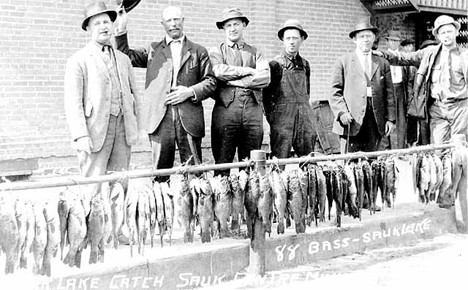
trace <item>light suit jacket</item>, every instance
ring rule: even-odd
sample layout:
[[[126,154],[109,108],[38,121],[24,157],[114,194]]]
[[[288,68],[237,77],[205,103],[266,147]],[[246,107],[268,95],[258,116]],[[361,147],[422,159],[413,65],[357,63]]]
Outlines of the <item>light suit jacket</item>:
[[[110,74],[104,59],[104,55],[97,45],[91,41],[83,48],[77,52],[67,60],[65,76],[65,98],[64,103],[67,122],[73,140],[86,136],[91,138],[93,146],[92,152],[97,152],[101,150],[105,138],[109,123],[111,104],[111,93],[112,91]],[[137,117],[142,108],[141,100],[136,92],[136,86],[133,68],[129,59],[126,55],[115,49],[114,51],[121,84],[124,121],[126,141],[128,145],[133,145],[137,142],[138,136],[138,122]]]
[[[338,59],[334,67],[332,75],[332,87],[330,101],[330,106],[335,118],[333,126],[333,132],[340,135],[348,135],[347,128],[343,127],[338,120],[339,116],[343,113],[350,112],[354,120],[350,126],[349,136],[356,136],[359,132],[365,115],[367,103],[367,82],[365,73],[359,61],[357,54],[353,51]],[[390,67],[388,61],[381,57],[372,54],[371,77],[372,101],[374,116],[376,120],[378,129],[380,135],[384,137],[385,131],[385,125],[386,121],[395,121],[396,111]]]
[[[133,66],[138,67],[146,68],[145,101],[145,106],[144,117],[147,133],[151,134],[158,128],[165,115],[167,107],[165,104],[166,95],[171,91],[173,71],[173,66],[171,50],[165,39],[159,42],[151,42],[149,49],[130,49],[128,45],[127,34],[123,34],[115,37],[116,42],[118,49],[129,56],[132,62]],[[205,137],[205,132],[204,113],[201,101],[212,96],[216,88],[216,80],[213,73],[207,50],[202,46],[192,42],[185,37],[182,48],[181,54],[182,54],[179,71],[177,77],[177,85],[191,87],[195,93],[196,100],[188,99],[177,105],[182,124],[186,132],[195,137]]]

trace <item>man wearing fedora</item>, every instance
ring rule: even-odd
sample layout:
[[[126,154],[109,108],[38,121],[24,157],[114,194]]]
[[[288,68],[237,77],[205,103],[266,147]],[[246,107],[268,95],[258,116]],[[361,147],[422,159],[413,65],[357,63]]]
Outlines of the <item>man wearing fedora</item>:
[[[312,110],[309,102],[310,96],[310,66],[308,61],[299,54],[299,50],[303,41],[307,39],[308,35],[299,20],[289,18],[278,32],[279,39],[283,42],[284,50],[270,61],[271,79],[270,85],[264,90],[263,99],[265,110],[270,127],[270,141],[271,155],[280,158],[288,158],[292,147],[297,156],[304,156],[311,153],[314,149],[315,141],[316,136],[314,126],[311,120]]]
[[[229,163],[233,161],[236,150],[238,150],[238,161],[249,157],[251,150],[261,149],[263,135],[262,89],[270,83],[270,71],[268,62],[259,50],[244,41],[244,31],[249,23],[249,19],[237,8],[228,8],[223,11],[221,20],[215,23],[218,29],[223,29],[227,39],[210,52],[210,58],[213,65],[213,70],[219,84],[219,89],[215,97],[215,104],[212,115],[212,151],[216,163]],[[229,170],[214,172],[225,175],[229,174]]]
[[[406,147],[406,132],[407,128],[406,107],[407,94],[405,81],[406,77],[404,68],[400,66],[390,66],[395,99],[396,113],[396,132],[394,132],[396,136],[396,148],[393,149],[401,149]],[[401,41],[400,32],[392,30],[386,37],[389,52],[396,52],[400,50],[400,43]],[[394,136],[392,135],[387,138],[383,138],[382,143],[384,143],[386,148],[384,149],[392,149],[391,142]]]
[[[204,113],[202,101],[212,96],[216,88],[216,80],[213,73],[208,53],[204,47],[189,40],[183,32],[184,22],[184,17],[179,7],[169,6],[163,10],[161,23],[167,33],[161,41],[151,43],[148,49],[143,48],[129,49],[127,37],[127,15],[124,8],[119,11],[116,38],[116,42],[118,49],[128,55],[132,61],[133,66],[137,67],[146,68],[145,98],[145,116],[144,121],[152,149],[152,162],[155,169],[171,168],[174,164],[176,144],[179,151],[181,164],[187,161],[193,156],[191,163],[200,163],[202,159],[201,152],[201,141],[205,134]],[[167,181],[169,176],[156,177],[157,181]]]
[[[389,135],[394,127],[396,111],[389,61],[370,53],[378,30],[366,20],[358,22],[354,30],[349,33],[349,37],[353,40],[356,46],[356,50],[339,58],[334,67],[332,75],[330,105],[335,118],[332,131],[341,137],[341,153],[361,151],[376,151],[379,147],[382,137]]]
[[[84,19],[81,27],[90,35],[88,44],[70,57],[67,61],[65,75],[65,96],[64,101],[66,117],[68,125],[78,157],[81,174],[86,177],[91,176],[104,175],[108,171],[128,170],[132,145],[136,144],[138,137],[138,123],[140,115],[141,101],[137,92],[133,69],[129,58],[119,51],[112,48],[110,42],[113,32],[113,22],[116,18],[116,12],[107,8],[104,2],[95,2],[84,9]],[[94,184],[89,186],[88,198],[99,192],[100,184]]]
[[[425,94],[427,99],[429,124],[431,133],[431,143],[440,144],[449,142],[454,134],[463,134],[468,139],[468,50],[458,47],[456,43],[456,38],[461,25],[451,17],[446,15],[441,15],[434,22],[432,33],[440,43],[412,53],[397,53],[382,52],[380,53],[394,65],[419,65],[415,81],[413,93],[417,95]]]

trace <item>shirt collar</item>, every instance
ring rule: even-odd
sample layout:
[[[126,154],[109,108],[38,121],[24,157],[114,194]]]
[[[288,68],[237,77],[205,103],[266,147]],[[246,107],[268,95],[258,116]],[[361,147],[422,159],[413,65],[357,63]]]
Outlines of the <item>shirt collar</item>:
[[[166,44],[169,45],[170,45],[173,40],[174,42],[174,39],[167,35],[165,36]],[[184,35],[178,39],[176,40],[180,40],[181,43],[183,43],[185,39],[185,35]]]
[[[226,40],[226,43],[229,47],[234,48],[234,46],[236,43],[239,49],[243,49],[245,44],[246,43],[242,40],[239,41],[235,43],[229,40]]]
[[[392,50],[394,49],[388,48],[388,51],[392,53],[395,53],[399,51],[398,49]]]
[[[356,53],[359,57],[363,57],[364,58],[366,56],[370,57],[369,56],[371,55],[371,51],[370,51],[366,53],[365,53],[358,49],[356,49]]]
[[[90,41],[101,51],[103,51],[103,47],[106,46],[112,47],[110,43],[105,45],[94,41]]]
[[[442,47],[442,51],[447,52],[457,52],[458,50],[458,46],[453,47],[449,49],[450,48],[446,48],[443,44]]]

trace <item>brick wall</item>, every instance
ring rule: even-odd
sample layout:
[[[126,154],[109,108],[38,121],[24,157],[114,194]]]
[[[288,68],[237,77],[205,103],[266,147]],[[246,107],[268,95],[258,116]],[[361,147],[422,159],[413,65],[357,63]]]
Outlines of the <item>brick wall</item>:
[[[39,158],[39,173],[58,172],[69,172],[69,169],[55,169],[76,165],[73,150],[70,145],[63,107],[63,78],[66,59],[88,42],[87,34],[80,29],[84,0],[2,0],[0,6],[0,159]],[[300,19],[309,34],[309,39],[303,44],[302,53],[309,61],[312,69],[311,84],[312,99],[326,99],[332,65],[338,56],[353,49],[353,43],[347,36],[357,20],[370,15],[359,0],[290,0],[262,1],[248,0],[230,1],[214,0],[170,1],[144,0],[129,15],[129,39],[131,46],[146,46],[152,41],[159,40],[165,35],[160,22],[160,12],[168,5],[177,5],[182,7],[185,13],[185,32],[189,38],[209,48],[223,41],[224,35],[215,25],[223,9],[230,6],[238,6],[251,20],[246,35],[246,41],[259,47],[269,59],[281,51],[281,43],[277,38],[276,33],[286,19],[294,17]],[[134,157],[132,162],[146,164],[149,157],[147,141],[144,137],[142,142],[134,148],[134,152],[140,152],[142,157]],[[207,137],[209,137],[212,101],[208,100],[206,106]],[[143,90],[144,69],[137,69],[140,90]],[[106,0],[106,4],[115,8],[115,0]],[[209,138],[205,138],[204,147],[209,147]],[[211,157],[210,151],[206,148],[205,157]]]

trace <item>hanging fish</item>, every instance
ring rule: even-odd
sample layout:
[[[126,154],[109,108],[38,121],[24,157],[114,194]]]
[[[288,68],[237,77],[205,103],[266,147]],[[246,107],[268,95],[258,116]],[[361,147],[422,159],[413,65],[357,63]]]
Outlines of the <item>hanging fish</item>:
[[[334,190],[332,186],[332,176],[331,172],[332,170],[330,166],[324,165],[323,168],[323,173],[325,177],[326,183],[326,199],[328,203],[328,220],[331,220],[331,210],[333,203],[333,198]]]
[[[384,194],[386,205],[387,203],[387,207],[391,208],[392,206],[392,198],[395,194],[395,164],[393,158],[389,157],[385,159],[385,167],[386,177],[385,182],[386,180],[385,187],[385,196]]]
[[[432,200],[436,200],[439,194],[440,188],[442,184],[443,180],[443,166],[442,161],[438,155],[434,153],[433,158],[436,169],[436,175],[437,179],[436,183],[434,187],[434,195]]]
[[[342,206],[342,211],[344,215],[350,215],[348,206],[347,201],[349,194],[349,182],[347,177],[345,173],[343,167],[341,171],[340,169],[340,175],[342,194],[342,198],[341,202]]]
[[[418,188],[420,201],[427,204],[429,201],[427,191],[428,193],[429,184],[430,180],[429,163],[428,159],[426,155],[422,155],[421,165],[420,166],[419,171],[420,171],[419,175],[419,179]]]
[[[377,183],[378,181],[378,188],[380,191],[381,195],[382,207],[382,211],[385,207],[385,205],[387,198],[387,169],[385,161],[385,158],[379,158],[379,173]]]
[[[68,200],[69,212],[67,220],[67,230],[66,228],[67,235],[67,243],[69,246],[69,250],[67,254],[63,260],[63,262],[71,267],[76,266],[79,268],[81,267],[81,256],[84,245],[86,235],[87,231],[86,222],[86,218],[84,214],[84,210],[82,204],[80,200],[76,198]]]
[[[104,231],[103,235],[104,239],[104,243],[110,243],[113,237],[112,234],[113,227],[110,196],[111,189],[110,184],[106,183],[102,185],[101,198],[103,200],[104,220]]]
[[[148,214],[147,212],[147,219],[149,227],[148,229],[147,236],[149,236],[151,248],[155,247],[154,246],[154,237],[156,225],[158,224],[157,217],[157,210],[155,193],[153,187],[149,186],[145,186],[144,190],[142,191],[147,195],[146,197]],[[162,201],[162,197],[161,195],[161,199]]]
[[[316,168],[317,182],[317,196],[319,213],[319,218],[320,222],[325,222],[325,212],[327,193],[327,185],[326,178],[323,172],[323,170],[321,166],[317,166]]]
[[[287,185],[281,175],[284,174],[287,179],[287,175],[284,171],[280,173],[278,168],[278,170],[272,170],[271,175],[271,181],[274,198],[274,209],[278,221],[277,232],[279,234],[284,234],[285,230],[284,218],[286,214],[287,198]]]
[[[18,258],[19,252],[19,242],[20,244],[19,229],[17,223],[15,211],[15,202],[8,197],[6,198],[0,198],[0,251],[3,251],[6,255],[5,274],[13,274],[16,266],[16,262]],[[41,254],[43,254],[43,248],[45,248],[46,238],[43,247],[41,247]]]
[[[230,189],[228,177],[219,175],[212,179],[212,186],[214,197],[214,207],[215,219],[217,223],[219,232],[219,238],[229,237],[230,234],[227,223],[229,219],[231,214],[232,196]]]
[[[332,186],[334,189],[333,195],[333,199],[335,203],[336,211],[336,221],[337,227],[341,227],[341,223],[342,207],[343,193],[341,177],[341,167],[336,165],[333,169],[332,174]]]
[[[450,189],[452,185],[452,159],[450,154],[445,154],[442,159],[443,169],[443,177],[441,185],[439,191],[439,195],[437,199],[437,203],[441,206],[443,206],[448,207],[452,205],[452,200],[451,196]]]
[[[261,176],[259,181],[260,185],[260,197],[259,195],[257,210],[258,208],[258,218],[262,218],[262,223],[264,227],[265,232],[271,233],[271,226],[273,211],[273,202],[274,198],[271,187],[269,177],[266,173],[265,175]]]
[[[374,188],[375,190],[373,183],[372,168],[370,163],[366,160],[362,160],[361,163],[363,174],[363,182],[364,186],[365,198],[364,204],[366,204],[368,209],[369,209],[370,213],[373,213],[374,207],[375,207],[374,194],[376,197],[377,193],[374,193]]]
[[[292,214],[292,217],[295,223],[296,233],[305,233],[305,223],[303,223],[304,216],[303,207],[302,195],[300,181],[301,176],[299,171],[300,169],[289,171],[289,188],[288,186],[289,191],[288,202],[287,207],[288,205],[289,210]]]
[[[358,207],[356,203],[357,197],[357,192],[356,181],[354,173],[354,163],[350,163],[345,165],[343,171],[346,176],[348,183],[348,194],[346,200],[346,202],[348,206],[349,214],[354,218],[358,218],[359,216],[359,211]]]
[[[139,245],[139,253],[144,256],[144,249],[147,239],[150,234],[150,206],[149,195],[148,191],[152,191],[151,187],[146,186],[145,189],[140,191],[139,198],[137,206],[137,229]]]
[[[309,225],[314,221],[315,221],[315,225],[318,226],[318,214],[317,216],[318,208],[317,210],[318,204],[318,199],[317,201],[318,193],[318,189],[316,169],[317,166],[314,164],[309,164],[307,169],[308,171],[309,182],[308,193],[308,208],[307,213],[308,211],[307,217],[308,215],[308,225]]]
[[[104,206],[104,202],[101,198],[96,196],[91,199],[91,206],[90,213],[88,217],[87,226],[87,240],[90,247],[90,253],[89,264],[94,264],[98,262],[98,261],[103,262],[104,256],[104,233],[105,229]]]
[[[15,202],[15,214],[18,230],[18,254],[23,253],[23,250],[25,246],[28,228],[27,227],[27,218],[26,207],[24,201],[17,198]]]
[[[23,268],[27,268],[27,258],[28,252],[29,254],[31,250],[31,246],[34,240],[35,230],[35,224],[33,208],[32,203],[26,200],[25,205],[26,227],[26,234],[25,241],[22,248],[20,249],[21,253],[20,260],[20,267]]]
[[[128,190],[125,203],[125,222],[127,226],[128,230],[131,257],[133,257],[133,245],[136,243],[137,227],[136,221],[137,217],[137,207],[139,195],[139,192],[135,190]]]
[[[172,245],[172,232],[174,221],[174,202],[172,193],[169,186],[167,182],[163,182],[165,183],[160,183],[161,190],[163,198],[164,204],[165,223],[167,230],[170,245]]]
[[[66,244],[67,236],[66,238],[67,231],[68,225],[67,227],[67,222],[69,211],[69,199],[72,198],[68,196],[72,193],[67,190],[66,190],[59,193],[59,197],[57,212],[58,210],[60,225],[60,234],[61,238],[60,242],[61,260],[63,260],[63,249]]]
[[[197,211],[199,218],[201,234],[201,239],[202,243],[207,243],[211,242],[211,234],[213,229],[214,215],[214,197],[213,192],[210,181],[206,178],[200,178],[199,188],[200,190],[198,201]]]
[[[257,209],[258,199],[260,195],[260,189],[259,176],[257,172],[253,170],[250,172],[247,187],[245,198],[246,219],[247,227],[247,233],[249,238],[253,238],[253,223],[255,222],[255,218],[257,214]]]
[[[462,176],[464,164],[463,166],[463,158],[461,154],[462,154],[459,148],[456,148],[456,149],[452,151],[452,184],[450,188],[450,194],[452,198],[452,203],[454,203],[458,196],[458,189],[460,181]],[[465,163],[465,167],[467,166]]]
[[[430,154],[426,154],[427,160],[428,160],[429,176],[430,176],[428,188],[427,193],[427,198],[430,202],[435,200],[435,188],[437,181],[437,169],[432,155]]]
[[[232,203],[231,207],[232,211],[232,217],[231,230],[235,231],[240,234],[241,223],[244,212],[245,186],[242,189],[239,180],[239,176],[233,173],[229,178],[230,183],[232,192]]]
[[[42,273],[50,277],[51,275],[51,259],[56,256],[60,242],[60,223],[57,208],[53,203],[49,202],[44,206],[43,213],[46,221],[47,235],[47,241],[44,253],[42,268]]]
[[[180,186],[178,191],[176,192],[175,197],[176,201],[175,202],[178,224],[183,228],[184,232],[184,243],[193,243],[193,225],[195,217],[193,212],[194,204],[193,196],[190,191],[189,181],[187,176],[183,175],[180,182]]]
[[[165,211],[165,206],[164,197],[162,191],[162,183],[155,181],[152,190],[154,203],[155,207],[154,212],[154,223],[151,223],[151,218],[150,221],[150,234],[154,236],[155,227],[158,226],[159,233],[160,237],[160,244],[163,248],[163,238],[165,234],[166,228],[166,223],[167,221]],[[151,243],[153,244],[153,240]]]
[[[359,162],[355,164],[354,169],[354,174],[356,183],[357,193],[357,200],[356,198],[359,219],[361,220],[362,216],[362,211],[364,203],[365,186],[364,185],[364,175],[361,163]]]
[[[123,225],[125,221],[125,190],[120,182],[115,182],[112,186],[109,197],[111,206],[112,231],[114,247],[117,250],[119,242],[118,240],[118,236],[121,232]]]
[[[309,181],[308,172],[307,170],[303,170],[300,168],[298,168],[299,179],[301,192],[302,194],[302,209],[301,207],[302,215],[302,221],[304,229],[306,228],[306,215],[308,204],[308,193]]]

